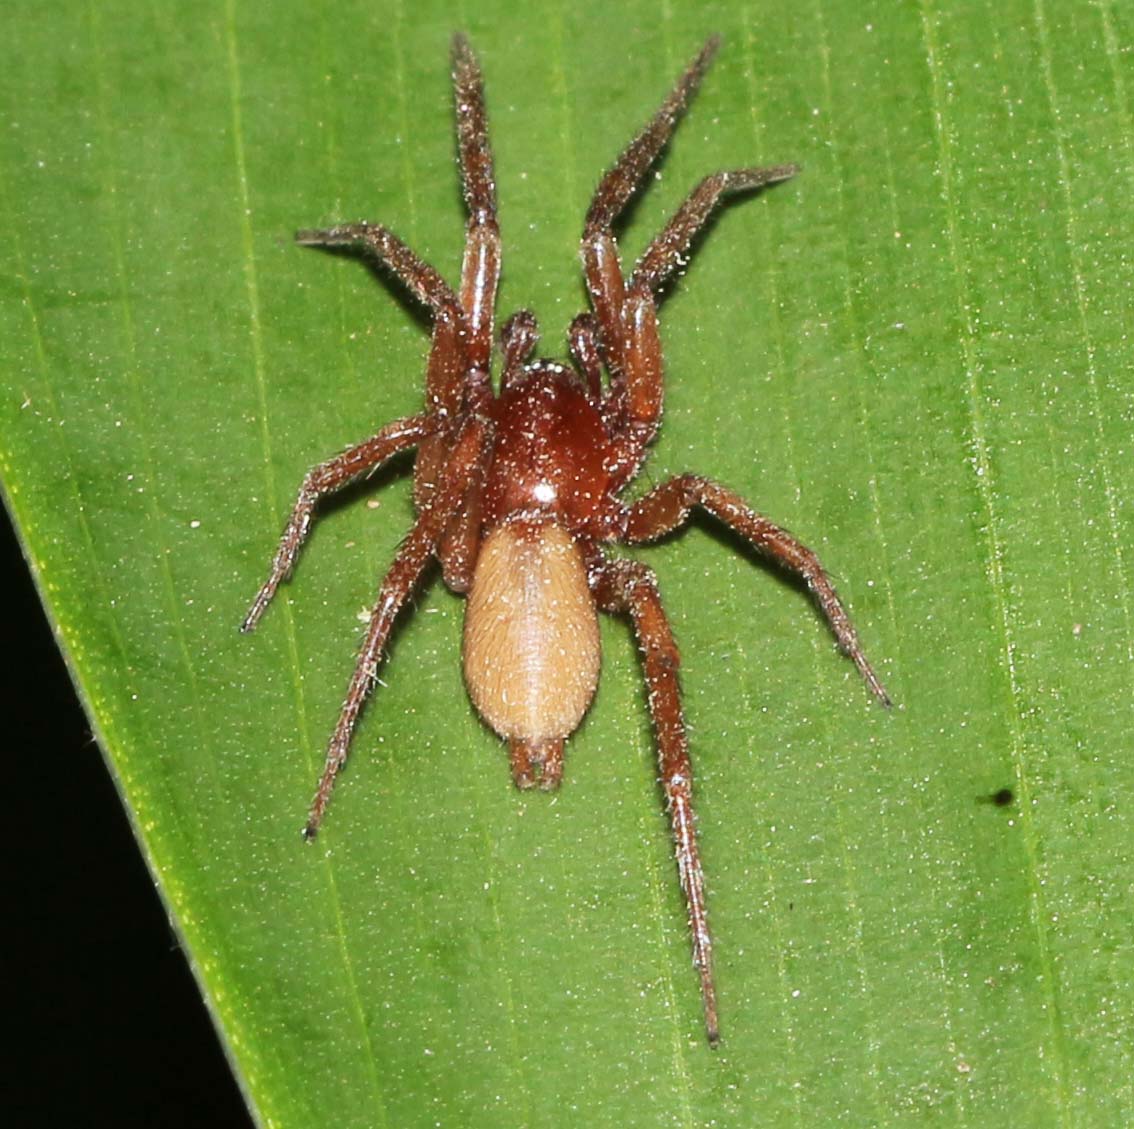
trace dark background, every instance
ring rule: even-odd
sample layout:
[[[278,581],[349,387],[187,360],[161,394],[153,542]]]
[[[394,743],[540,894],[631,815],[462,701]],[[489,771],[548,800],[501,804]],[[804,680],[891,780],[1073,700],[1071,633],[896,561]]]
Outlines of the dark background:
[[[3,979],[13,997],[6,1008],[15,1053],[7,1052],[6,1122],[16,1126],[90,1125],[246,1128],[251,1122],[137,845],[54,640],[4,508],[0,504],[0,577],[5,608],[6,673],[0,681],[9,821]]]

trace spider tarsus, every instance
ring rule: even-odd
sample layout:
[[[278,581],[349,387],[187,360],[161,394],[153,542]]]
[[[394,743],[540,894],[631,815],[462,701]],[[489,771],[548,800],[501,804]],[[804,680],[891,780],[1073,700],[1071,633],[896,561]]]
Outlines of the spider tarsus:
[[[345,247],[366,245],[369,237],[384,231],[381,227],[365,222],[339,225],[325,229],[301,229],[296,232],[294,238],[296,243],[302,246],[327,247]]]
[[[715,989],[710,968],[706,967],[699,970],[701,974],[703,1003],[705,1016],[705,1027],[707,1039],[711,1048],[716,1049],[720,1040],[720,1034]]]
[[[238,630],[245,635],[255,629],[275,594],[278,584],[273,574],[272,578],[259,590]]]
[[[335,229],[318,230],[314,229],[301,229],[296,232],[294,237],[297,244],[305,246],[325,246],[343,240],[342,234]]]
[[[870,689],[882,706],[888,709],[893,707],[893,702],[889,695],[871,668],[866,663],[864,674]]]
[[[715,175],[723,178],[726,192],[730,193],[767,187],[782,183],[796,176],[801,170],[800,166],[793,163],[782,165],[728,170]]]
[[[868,688],[884,708],[891,708],[893,704],[892,700],[861,649],[857,645],[846,651],[867,684]]]
[[[303,827],[301,834],[302,837],[305,842],[311,842],[318,836],[318,827],[313,825],[309,822]]]
[[[241,624],[239,629],[241,634],[247,634],[254,630],[258,623],[266,606],[267,601],[258,596],[249,610]]]
[[[801,173],[802,167],[798,164],[794,162],[772,167],[763,170],[766,176],[765,184],[770,185],[786,181]]]
[[[698,55],[691,66],[691,69],[705,67],[710,63],[720,47],[722,41],[720,34],[714,33],[707,38]]]
[[[893,702],[867,658],[852,628],[848,638],[838,632],[838,649],[842,654],[851,659],[872,694],[883,707],[890,708]]]
[[[464,32],[459,31],[453,34],[451,42],[451,56],[454,63],[476,64],[476,57],[471,47],[470,41]]]

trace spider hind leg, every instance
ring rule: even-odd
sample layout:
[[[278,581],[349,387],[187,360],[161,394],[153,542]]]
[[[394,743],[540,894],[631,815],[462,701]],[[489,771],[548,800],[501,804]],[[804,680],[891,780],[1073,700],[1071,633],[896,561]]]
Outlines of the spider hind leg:
[[[699,974],[706,1031],[711,1046],[719,1042],[719,1024],[712,964],[712,941],[708,923],[703,873],[700,860],[692,797],[692,770],[678,678],[680,658],[652,571],[640,562],[624,559],[606,561],[595,574],[594,589],[597,603],[606,612],[630,615],[642,654],[649,707],[654,726],[661,782],[667,802],[681,887],[685,895],[692,941],[693,964]]]

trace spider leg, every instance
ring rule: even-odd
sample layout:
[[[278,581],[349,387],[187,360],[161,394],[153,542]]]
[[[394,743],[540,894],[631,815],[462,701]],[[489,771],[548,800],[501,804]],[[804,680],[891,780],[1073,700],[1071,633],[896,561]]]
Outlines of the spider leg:
[[[799,171],[798,165],[788,165],[717,172],[703,179],[683,203],[660,234],[654,239],[637,263],[629,284],[631,290],[647,289],[656,293],[674,271],[683,265],[691,243],[706,222],[722,196],[742,191],[749,191],[787,180]]]
[[[422,510],[382,582],[341,712],[328,746],[324,768],[305,828],[305,836],[312,839],[319,829],[338,772],[344,763],[362,706],[376,682],[381,653],[397,616],[429,560],[466,487],[470,474],[483,460],[486,450],[487,428],[483,421],[473,417],[461,428],[435,493]]]
[[[717,172],[703,179],[641,256],[626,286],[623,301],[626,354],[624,370],[613,372],[610,388],[602,404],[603,417],[616,443],[612,466],[617,490],[637,474],[660,418],[663,394],[661,350],[657,327],[655,296],[670,276],[685,263],[689,247],[724,194],[752,190],[790,178],[798,170],[794,164],[770,167]]]
[[[363,246],[392,271],[420,302],[430,307],[435,317],[458,316],[463,312],[454,292],[435,269],[419,257],[397,236],[382,225],[362,222],[353,224],[337,225],[328,229],[298,231],[294,238],[299,245],[323,247]]]
[[[467,593],[471,585],[480,546],[484,488],[484,466],[479,464],[473,468],[461,502],[445,530],[438,548],[438,556],[441,561],[444,583],[454,593]]]
[[[363,247],[372,254],[396,276],[421,303],[429,307],[434,317],[433,340],[426,378],[426,400],[431,410],[445,417],[452,417],[459,409],[467,368],[465,341],[468,335],[467,321],[458,297],[435,269],[419,257],[398,237],[381,225],[362,222],[318,230],[302,230],[296,233],[296,241],[303,246],[330,247]]]
[[[716,1044],[720,1036],[711,958],[712,943],[707,916],[703,874],[699,856],[692,801],[692,771],[678,679],[680,656],[666,616],[652,571],[641,563],[626,559],[607,561],[592,581],[597,602],[604,611],[630,614],[642,654],[649,707],[656,736],[660,771],[672,828],[681,886],[685,895],[692,938],[693,962],[700,978],[706,1028],[710,1044]]]
[[[649,122],[625,149],[614,166],[606,172],[599,184],[586,217],[583,249],[584,261],[589,267],[588,256],[600,254],[614,222],[637,190],[649,169],[671,136],[688,102],[696,91],[719,46],[719,37],[713,36],[708,40],[680,77],[672,90]]]
[[[482,73],[477,58],[464,35],[458,33],[452,40],[452,60],[457,119],[458,148],[465,199],[469,214],[459,296],[470,327],[468,350],[470,366],[487,381],[493,342],[493,325],[501,256],[493,156],[488,136]]]
[[[711,37],[681,76],[654,116],[627,147],[599,183],[585,221],[581,252],[588,289],[604,335],[603,344],[613,368],[620,368],[625,350],[620,329],[625,284],[611,227],[633,195],[672,134],[688,102],[695,92],[719,45],[719,38]]]
[[[739,495],[714,481],[687,473],[663,483],[629,507],[624,542],[634,544],[651,541],[684,524],[694,506],[698,505],[741,535],[755,547],[801,577],[808,585],[843,650],[853,661],[870,689],[883,705],[889,706],[891,701],[866,657],[852,623],[817,556],[788,532],[750,509]]]
[[[477,57],[464,34],[455,35],[452,42],[452,61],[459,159],[468,218],[459,297],[468,322],[466,392],[468,408],[483,411],[492,400],[490,376],[495,306],[501,259],[493,156],[488,136],[483,80]],[[484,474],[478,472],[468,486],[462,502],[443,535],[439,549],[445,583],[453,592],[468,592],[479,546]]]
[[[252,631],[282,582],[291,572],[300,548],[310,529],[316,504],[321,497],[338,489],[360,475],[375,469],[394,455],[419,443],[433,434],[437,425],[431,415],[424,414],[391,422],[368,440],[312,468],[304,478],[295,504],[284,530],[267,579],[256,596],[241,626],[242,632]]]
[[[295,238],[300,244],[325,247],[362,245],[376,255],[434,315],[433,337],[426,377],[426,400],[439,423],[421,445],[414,476],[414,501],[420,512],[430,503],[452,442],[451,423],[459,413],[466,385],[474,375],[469,351],[479,338],[470,331],[470,322],[461,301],[436,270],[413,253],[396,235],[379,225],[360,223],[318,231],[300,231]],[[488,391],[487,359],[480,384]],[[491,338],[491,299],[487,332]],[[462,162],[466,161],[466,146],[462,141]],[[459,539],[468,542],[467,528]],[[445,579],[454,580],[450,568]],[[483,102],[479,121],[483,124]],[[445,561],[452,559],[452,554],[446,553]],[[462,84],[458,81],[459,102]]]
[[[581,250],[587,288],[599,325],[602,357],[612,377],[605,416],[611,418],[619,432],[620,452],[614,464],[615,489],[627,482],[639,468],[645,447],[656,432],[662,409],[662,360],[653,295],[647,285],[628,292],[611,228],[671,136],[687,104],[695,92],[719,45],[718,38],[710,38],[685,70],[659,109],[601,180],[586,217]]]

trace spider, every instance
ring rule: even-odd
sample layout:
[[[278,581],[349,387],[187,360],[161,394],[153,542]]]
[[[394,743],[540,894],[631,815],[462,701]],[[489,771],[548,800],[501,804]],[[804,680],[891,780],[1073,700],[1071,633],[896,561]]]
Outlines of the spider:
[[[267,577],[241,627],[250,632],[293,566],[320,499],[405,450],[416,447],[413,494],[417,517],[381,584],[305,827],[306,838],[316,835],[396,618],[433,556],[450,590],[467,596],[462,659],[468,692],[482,718],[507,742],[515,786],[555,790],[561,782],[565,740],[578,727],[594,696],[601,666],[597,611],[629,616],[640,647],[660,769],[685,899],[709,1043],[718,1043],[719,1027],[704,886],[692,805],[692,772],[678,678],[680,656],[651,570],[635,560],[607,558],[602,545],[648,543],[680,527],[699,506],[807,583],[838,641],[880,701],[890,703],[816,554],[725,487],[703,476],[683,473],[628,504],[619,496],[641,469],[662,414],[663,367],[656,308],[658,290],[684,265],[691,243],[723,196],[783,182],[798,171],[794,164],[716,172],[697,185],[627,276],[611,229],[665,146],[718,48],[718,38],[708,39],[657,111],[600,181],[586,216],[580,251],[592,311],[576,316],[567,334],[572,364],[532,358],[539,336],[535,316],[521,309],[502,326],[500,391],[492,386],[494,307],[501,262],[494,170],[479,63],[464,35],[452,40],[458,153],[468,217],[460,286],[456,291],[388,228],[362,222],[296,234],[300,245],[358,249],[380,261],[433,315],[424,412],[387,424],[371,438],[311,469],[304,479]]]

